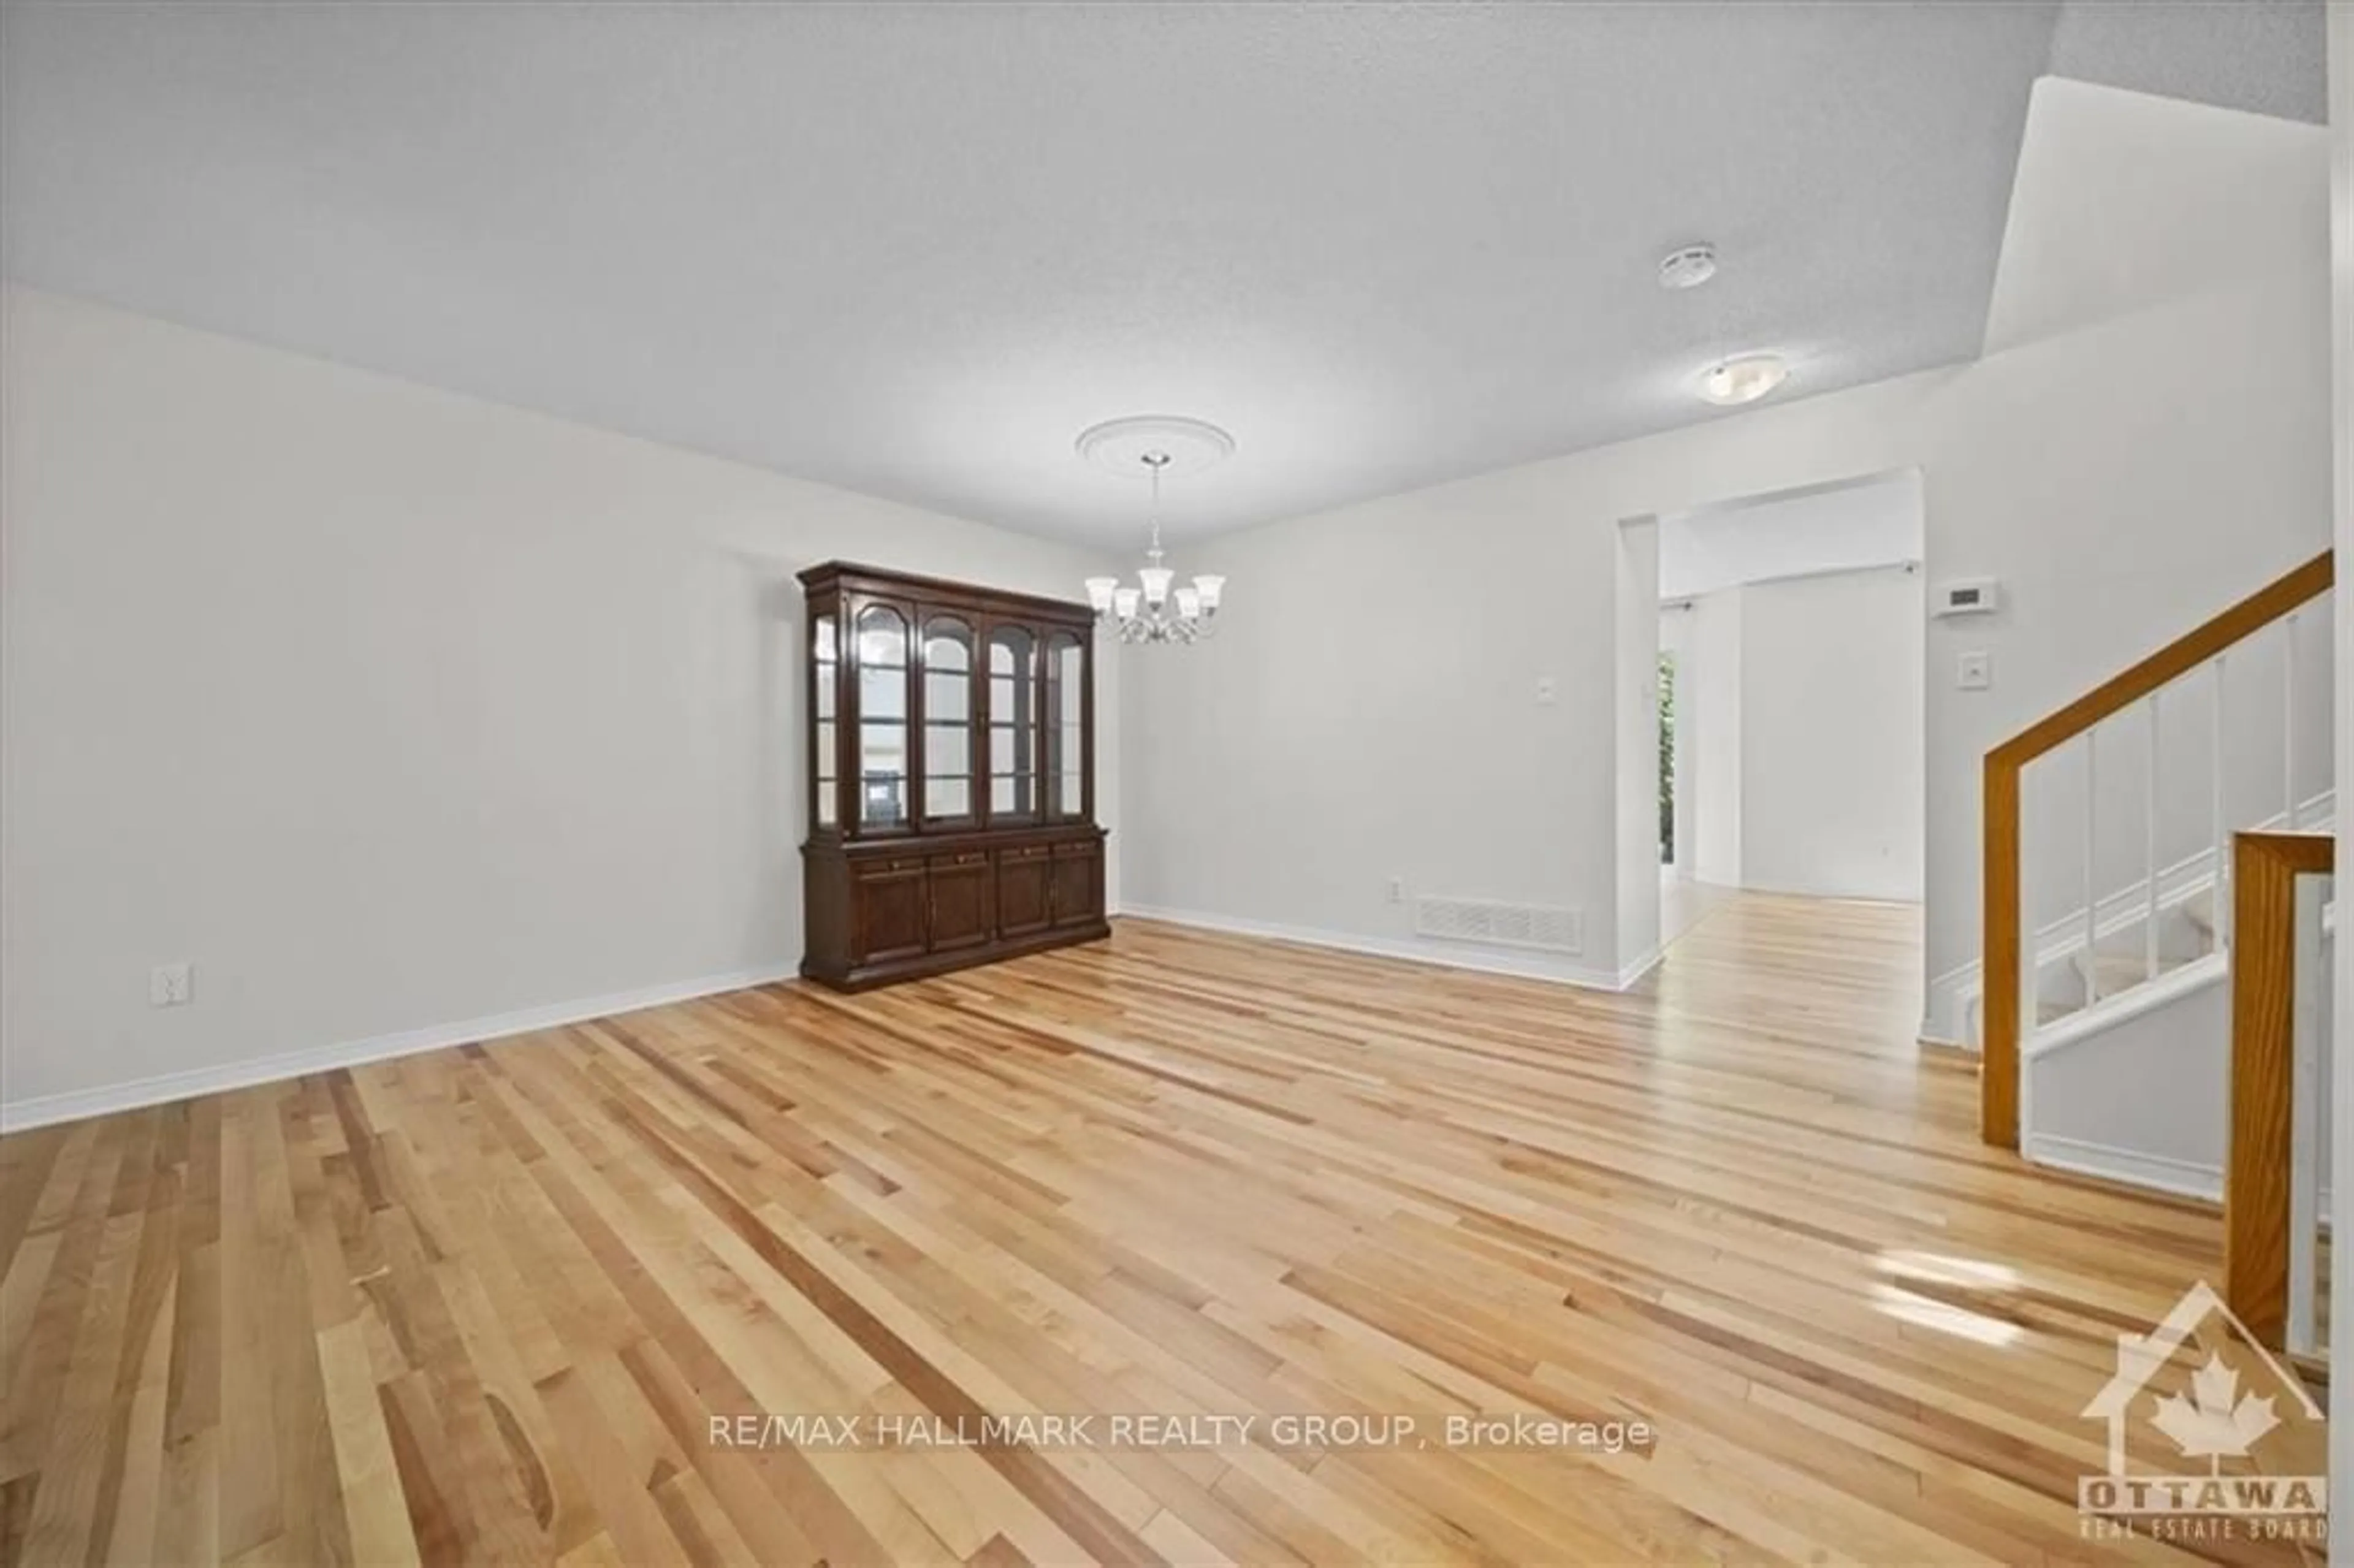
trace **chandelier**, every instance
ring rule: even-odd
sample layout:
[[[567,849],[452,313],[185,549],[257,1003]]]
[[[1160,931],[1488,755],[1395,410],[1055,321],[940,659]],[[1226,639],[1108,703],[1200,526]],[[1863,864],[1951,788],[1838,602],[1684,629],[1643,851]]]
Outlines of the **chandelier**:
[[[1113,577],[1087,578],[1086,588],[1100,625],[1116,630],[1123,642],[1193,642],[1212,635],[1225,578],[1215,575],[1197,575],[1190,587],[1172,587],[1173,572],[1165,567],[1158,510],[1161,473],[1173,461],[1169,453],[1155,450],[1140,454],[1139,461],[1149,468],[1153,490],[1150,547],[1146,554],[1147,565],[1139,571],[1140,587],[1123,586]]]
[[[1189,586],[1174,586],[1174,573],[1165,566],[1161,536],[1160,492],[1164,471],[1198,470],[1222,459],[1233,450],[1233,440],[1224,430],[1198,420],[1153,416],[1109,421],[1083,432],[1076,444],[1082,455],[1119,473],[1145,473],[1152,486],[1150,544],[1137,586],[1127,586],[1111,577],[1089,577],[1085,585],[1098,624],[1129,643],[1193,642],[1213,635],[1225,578],[1216,575],[1196,575]]]

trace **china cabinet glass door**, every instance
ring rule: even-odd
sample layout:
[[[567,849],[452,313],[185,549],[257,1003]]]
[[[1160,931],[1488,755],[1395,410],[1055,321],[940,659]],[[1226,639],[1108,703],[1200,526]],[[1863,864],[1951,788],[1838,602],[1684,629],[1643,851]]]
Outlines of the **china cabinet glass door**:
[[[1048,638],[1045,664],[1046,756],[1047,815],[1056,819],[1074,819],[1085,816],[1086,703],[1085,651],[1076,634],[1056,631]]]
[[[972,821],[978,816],[974,791],[976,718],[975,632],[970,623],[956,616],[934,615],[925,624],[922,649],[923,781],[922,821],[927,827]]]
[[[908,621],[898,610],[884,604],[869,604],[857,616],[858,822],[862,832],[905,829],[909,823],[909,689],[911,672]]]
[[[988,638],[990,814],[994,821],[1034,820],[1038,817],[1036,725],[1038,709],[1035,637],[1027,628],[1002,624],[992,629]]]
[[[811,619],[812,716],[812,821],[817,828],[833,828],[839,823],[839,655],[836,618],[830,613]]]

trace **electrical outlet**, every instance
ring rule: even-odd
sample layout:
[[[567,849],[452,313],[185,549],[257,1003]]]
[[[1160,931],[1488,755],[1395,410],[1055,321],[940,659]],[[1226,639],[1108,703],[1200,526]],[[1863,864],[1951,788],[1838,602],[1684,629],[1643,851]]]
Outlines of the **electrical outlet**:
[[[1402,878],[1392,877],[1388,884],[1388,901],[1394,904],[1402,904],[1405,898],[1405,885]]]
[[[151,1005],[157,1007],[169,1007],[188,1004],[193,997],[193,967],[187,960],[155,966],[151,972]]]

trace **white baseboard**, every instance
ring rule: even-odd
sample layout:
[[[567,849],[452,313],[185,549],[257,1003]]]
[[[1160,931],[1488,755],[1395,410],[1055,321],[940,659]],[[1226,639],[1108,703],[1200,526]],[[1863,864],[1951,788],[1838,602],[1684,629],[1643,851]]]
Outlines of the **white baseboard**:
[[[1613,992],[1624,988],[1616,972],[1588,969],[1575,963],[1537,955],[1502,954],[1492,948],[1458,949],[1454,944],[1380,938],[1246,919],[1229,916],[1129,903],[1121,912],[1126,916],[1219,931],[1477,971],[1548,981]],[[1638,968],[1624,984],[1639,976]]]
[[[137,1108],[434,1050],[548,1029],[705,996],[748,989],[792,978],[796,968],[738,970],[217,1065],[163,1075],[130,1083],[0,1103],[0,1134]]]
[[[1624,991],[1632,987],[1661,961],[1665,949],[1664,945],[1654,945],[1630,963],[1621,967],[1616,978],[1615,989]]]
[[[2221,1169],[2077,1139],[2029,1132],[2022,1141],[2021,1155],[2031,1162],[2080,1174],[2099,1177],[2212,1202],[2221,1202],[2223,1182]]]

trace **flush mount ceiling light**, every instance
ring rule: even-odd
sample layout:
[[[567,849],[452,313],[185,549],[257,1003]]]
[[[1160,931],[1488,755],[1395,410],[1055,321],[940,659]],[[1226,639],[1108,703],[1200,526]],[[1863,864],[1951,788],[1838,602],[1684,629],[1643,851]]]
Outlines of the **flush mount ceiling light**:
[[[1788,373],[1787,363],[1776,354],[1758,353],[1724,359],[1704,371],[1698,380],[1698,393],[1707,403],[1722,406],[1735,406],[1753,402],[1766,396],[1785,381]]]
[[[1679,291],[1697,287],[1713,277],[1717,270],[1716,251],[1712,244],[1699,243],[1681,248],[1669,253],[1659,264],[1658,282],[1665,290]]]
[[[1196,576],[1189,587],[1172,588],[1174,573],[1164,567],[1160,522],[1160,489],[1163,476],[1196,473],[1231,456],[1235,443],[1227,432],[1204,421],[1172,416],[1140,416],[1107,421],[1082,432],[1075,445],[1082,457],[1121,476],[1148,479],[1151,486],[1150,540],[1139,588],[1123,586],[1114,577],[1090,577],[1085,584],[1099,625],[1115,631],[1126,642],[1193,642],[1212,635],[1225,578],[1217,575]]]

